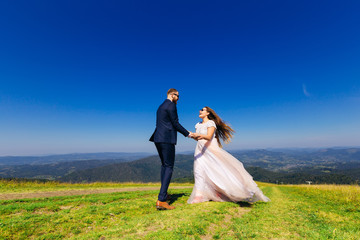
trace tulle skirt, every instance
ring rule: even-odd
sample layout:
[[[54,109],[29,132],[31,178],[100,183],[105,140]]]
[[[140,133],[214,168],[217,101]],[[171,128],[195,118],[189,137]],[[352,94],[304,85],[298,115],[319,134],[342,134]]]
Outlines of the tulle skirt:
[[[228,201],[237,202],[244,201],[252,203],[258,201],[268,202],[270,199],[264,195],[253,180],[252,176],[245,170],[242,163],[226,151],[219,147],[217,141],[214,137],[211,141],[199,140],[196,147],[194,157],[194,170],[195,184],[191,195],[187,203],[196,203],[208,201],[217,201],[221,202]]]

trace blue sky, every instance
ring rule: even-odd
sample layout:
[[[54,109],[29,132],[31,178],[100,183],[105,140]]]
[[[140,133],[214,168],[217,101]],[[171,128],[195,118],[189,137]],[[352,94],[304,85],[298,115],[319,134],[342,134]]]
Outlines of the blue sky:
[[[236,130],[235,138],[225,149],[304,147],[360,146],[360,30],[359,1],[128,1],[1,1],[0,9],[0,155],[31,155],[57,153],[122,151],[127,152],[155,152],[155,148],[148,140],[155,127],[155,113],[158,106],[166,98],[166,91],[170,88],[177,88],[181,95],[178,107],[180,122],[184,127],[191,131],[198,120],[198,110],[204,106],[210,106]],[[177,151],[194,150],[195,142],[179,135]]]

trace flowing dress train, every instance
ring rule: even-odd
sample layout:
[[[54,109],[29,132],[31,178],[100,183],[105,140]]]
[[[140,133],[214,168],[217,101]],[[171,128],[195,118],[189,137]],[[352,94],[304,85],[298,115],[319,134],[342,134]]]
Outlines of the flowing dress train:
[[[187,203],[195,203],[209,201],[230,201],[235,202],[244,201],[252,203],[258,201],[262,201],[266,202],[270,201],[257,186],[252,177],[245,169],[242,163],[226,151],[219,146],[214,134],[213,138],[209,141],[205,140],[198,140],[194,156],[194,172],[195,184],[191,195]],[[207,134],[207,127],[216,127],[214,121],[210,120],[205,123],[199,123],[195,125],[196,133]]]

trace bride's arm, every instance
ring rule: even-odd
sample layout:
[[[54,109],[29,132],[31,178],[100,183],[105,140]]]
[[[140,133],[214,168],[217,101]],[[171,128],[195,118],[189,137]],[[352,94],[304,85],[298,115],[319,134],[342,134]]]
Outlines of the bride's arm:
[[[206,134],[201,134],[195,133],[194,136],[195,136],[197,140],[203,140],[201,139],[207,140],[211,140],[215,132],[215,127],[208,127],[207,130],[207,134],[205,135]]]

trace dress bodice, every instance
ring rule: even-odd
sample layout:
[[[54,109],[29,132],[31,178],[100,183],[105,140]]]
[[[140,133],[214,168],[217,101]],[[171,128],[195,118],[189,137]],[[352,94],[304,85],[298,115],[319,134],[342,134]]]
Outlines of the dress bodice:
[[[215,127],[216,129],[216,125],[214,121],[212,120],[210,120],[205,123],[200,123],[200,122],[195,125],[196,133],[203,134],[207,135],[207,129],[210,127]],[[215,136],[215,132],[212,138],[212,140]]]

